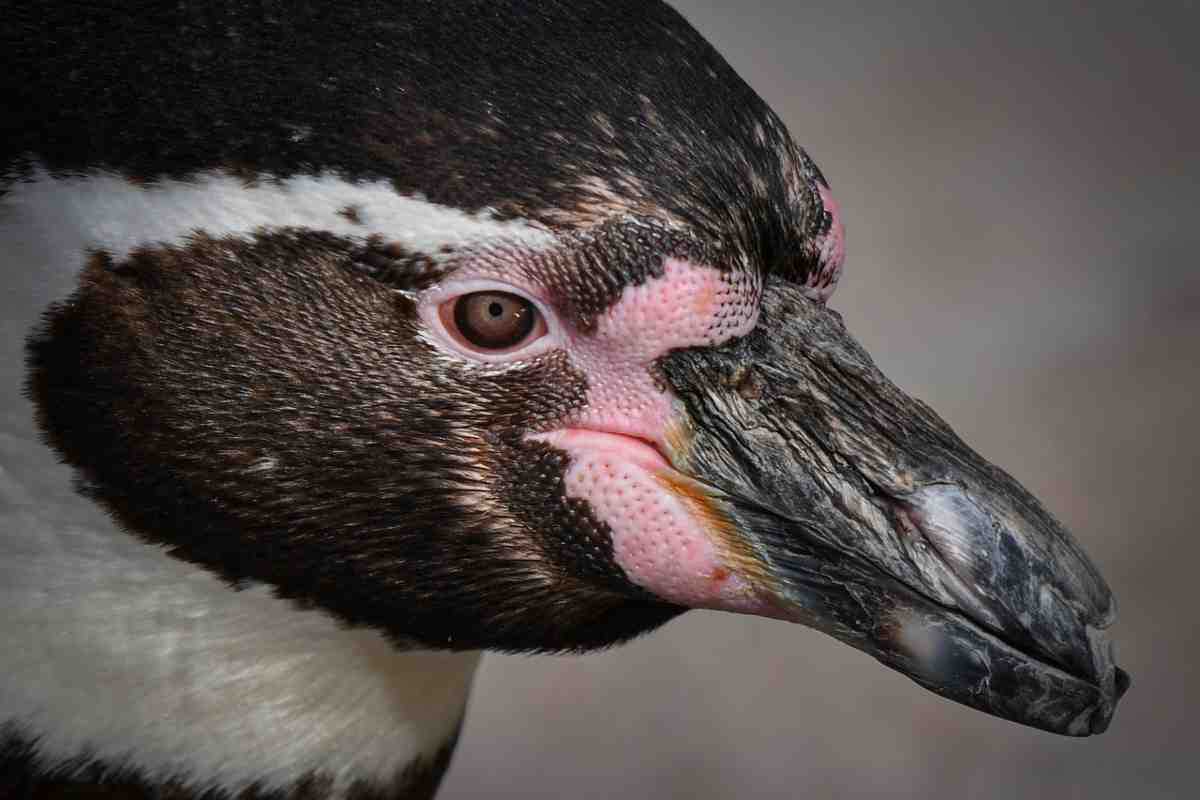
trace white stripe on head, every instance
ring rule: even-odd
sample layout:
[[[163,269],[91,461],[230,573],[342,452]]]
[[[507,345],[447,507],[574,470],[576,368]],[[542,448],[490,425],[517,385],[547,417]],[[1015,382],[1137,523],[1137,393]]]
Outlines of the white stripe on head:
[[[82,176],[55,178],[39,168],[30,180],[14,184],[4,202],[24,207],[27,214],[77,252],[101,248],[120,261],[141,245],[178,244],[198,230],[214,237],[248,235],[265,228],[299,227],[364,239],[372,235],[434,257],[444,248],[456,248],[500,240],[539,249],[553,241],[549,231],[518,220],[499,221],[485,211],[474,213],[430,202],[419,196],[399,195],[387,180],[352,182],[333,174],[304,175],[281,179],[265,174],[251,183],[221,171],[207,172],[185,180],[164,180],[142,185],[110,172],[97,171]]]

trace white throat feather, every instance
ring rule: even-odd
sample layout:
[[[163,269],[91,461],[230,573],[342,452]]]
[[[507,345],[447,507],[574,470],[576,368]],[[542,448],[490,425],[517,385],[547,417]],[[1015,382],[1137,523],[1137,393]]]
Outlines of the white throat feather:
[[[301,177],[247,186],[221,173],[142,188],[109,173],[57,179],[37,170],[33,180],[10,185],[0,199],[0,255],[7,278],[0,335],[0,608],[0,724],[14,724],[23,736],[35,737],[38,764],[50,767],[83,757],[136,771],[150,781],[176,780],[198,789],[280,791],[315,773],[330,781],[336,796],[357,781],[387,785],[415,758],[430,761],[456,735],[479,654],[402,651],[377,631],[347,628],[321,610],[299,608],[262,585],[236,590],[217,577],[129,534],[75,488],[73,474],[42,441],[34,426],[34,409],[23,393],[25,340],[48,306],[69,296],[88,249],[105,249],[118,259],[141,244],[176,243],[200,229],[213,236],[250,234],[263,227],[303,226],[363,237],[379,233],[421,250],[512,237],[545,238],[543,232],[397,195],[385,185],[347,183],[331,176]],[[358,206],[358,223],[338,213],[347,206]]]

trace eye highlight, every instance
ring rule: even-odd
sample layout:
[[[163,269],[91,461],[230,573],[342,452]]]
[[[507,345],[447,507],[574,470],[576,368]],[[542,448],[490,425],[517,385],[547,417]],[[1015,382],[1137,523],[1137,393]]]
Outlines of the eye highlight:
[[[460,345],[479,352],[490,353],[503,353],[520,349],[545,335],[547,331],[546,323],[537,307],[529,300],[519,295],[498,290],[484,290],[461,295],[443,303],[439,309],[439,315],[443,324]]]

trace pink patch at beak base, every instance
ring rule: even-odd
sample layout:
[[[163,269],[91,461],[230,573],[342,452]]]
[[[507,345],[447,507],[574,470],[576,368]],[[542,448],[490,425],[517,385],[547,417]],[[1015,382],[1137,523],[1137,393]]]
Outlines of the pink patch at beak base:
[[[701,487],[671,467],[673,430],[685,429],[675,399],[653,374],[654,361],[676,348],[715,346],[750,332],[757,322],[761,282],[757,273],[720,270],[674,257],[665,259],[662,274],[637,285],[626,286],[618,300],[599,317],[593,331],[573,335],[565,348],[575,366],[586,376],[589,386],[585,405],[558,430],[529,436],[563,451],[571,458],[563,476],[566,496],[585,501],[595,517],[610,527],[614,559],[631,582],[667,601],[683,606],[760,614],[770,612],[758,598],[746,574],[728,554],[738,550],[732,525],[718,512]]]
[[[732,569],[721,556],[721,532],[708,516],[697,512],[688,495],[672,488],[686,478],[673,470],[656,450],[639,440],[620,435],[574,429],[530,437],[565,451],[571,458],[563,479],[566,496],[586,501],[595,516],[610,527],[614,559],[630,581],[671,603],[693,608],[707,608],[755,614],[769,613],[746,580]]]
[[[618,301],[599,318],[594,333],[574,336],[568,347],[573,362],[587,377],[589,388],[586,406],[566,423],[571,427],[618,433],[646,440],[664,448],[673,399],[658,385],[651,372],[654,361],[673,349],[692,347],[715,346],[752,330],[758,319],[758,279],[752,274],[728,273],[680,259],[667,258],[661,276],[624,289]]]

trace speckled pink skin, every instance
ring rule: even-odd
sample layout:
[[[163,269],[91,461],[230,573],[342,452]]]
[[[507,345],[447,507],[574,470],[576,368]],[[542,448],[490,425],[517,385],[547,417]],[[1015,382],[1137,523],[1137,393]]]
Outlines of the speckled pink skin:
[[[630,580],[666,600],[686,606],[764,613],[746,580],[722,560],[720,534],[686,496],[670,488],[672,475],[677,483],[686,480],[673,471],[664,454],[671,455],[669,431],[676,413],[673,396],[653,380],[652,365],[663,354],[677,348],[716,345],[751,331],[756,323],[759,286],[747,275],[730,274],[682,260],[669,259],[661,277],[624,290],[618,302],[599,319],[593,334],[572,334],[564,345],[574,364],[586,374],[590,386],[586,407],[558,431],[534,436],[568,453],[571,459],[565,475],[566,495],[587,501],[595,515],[610,526],[615,559]]]
[[[821,302],[826,302],[836,289],[845,259],[845,230],[839,205],[827,187],[818,185],[819,191],[825,210],[831,217],[830,231],[817,239],[815,245],[819,267],[809,275],[804,287],[806,296]]]
[[[715,269],[668,258],[662,276],[635,287],[626,287],[617,303],[600,318],[592,335],[574,335],[567,346],[573,361],[587,376],[590,388],[585,409],[568,422],[572,426],[638,437],[666,449],[666,433],[673,397],[656,385],[650,368],[658,358],[672,349],[715,345],[749,332],[757,322],[758,287],[749,276],[724,274]]]
[[[689,607],[763,613],[762,605],[746,580],[723,562],[715,532],[664,479],[672,471],[665,459],[649,446],[625,436],[574,429],[538,437],[568,453],[572,459],[563,479],[567,495],[587,501],[594,515],[610,525],[615,560],[631,581],[670,602]]]

